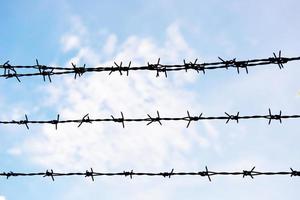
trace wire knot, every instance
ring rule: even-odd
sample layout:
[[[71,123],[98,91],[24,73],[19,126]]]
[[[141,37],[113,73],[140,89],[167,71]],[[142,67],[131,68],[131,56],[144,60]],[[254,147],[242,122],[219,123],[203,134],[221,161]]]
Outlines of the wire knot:
[[[6,78],[6,79],[15,77],[18,81],[19,82],[21,82],[18,76],[17,72],[14,67],[9,64],[9,61],[5,62],[2,66],[3,69],[4,67],[4,75]]]
[[[36,59],[36,65],[34,67],[40,70],[40,69],[43,70],[47,70],[47,66],[45,65],[40,65],[38,59]]]
[[[189,110],[188,112],[187,110],[187,115],[189,116],[185,117],[185,120],[189,121],[188,122],[187,126],[186,127],[187,129],[192,121],[197,121],[201,119],[203,113],[201,113],[198,117],[196,116],[190,116]]]
[[[123,171],[123,173],[125,177],[129,176],[131,180],[133,176],[134,171],[133,173],[133,170],[129,171],[131,172],[127,171]]]
[[[227,70],[229,67],[235,67],[236,65],[236,58],[235,58],[231,60],[225,60],[220,57],[217,58],[222,61],[222,63]]]
[[[155,69],[160,66],[160,58],[158,58],[158,60],[156,64],[150,64],[149,62],[147,63],[148,67],[148,69],[152,69],[151,70]]]
[[[129,75],[129,71],[131,66],[131,60],[126,68],[124,65],[123,70],[126,71],[126,75],[128,76]]]
[[[300,171],[292,170],[294,169],[290,168],[291,170],[291,177],[296,176],[300,176]]]
[[[159,77],[159,73],[162,72],[164,72],[166,78],[167,76],[167,70],[166,66],[160,64],[160,58],[158,58],[158,60],[156,64],[150,64],[148,61],[147,65],[148,63],[148,69],[151,70],[156,70],[156,77]]]
[[[174,175],[174,169],[172,169],[171,172],[162,172],[161,174],[163,177],[167,177],[171,178],[172,175]]]
[[[226,112],[224,113],[228,116],[227,119],[226,124],[231,120],[236,120],[237,123],[239,123],[239,117],[240,119],[239,114],[239,112],[237,112],[237,115],[231,115]]]
[[[161,126],[162,125],[161,121],[159,120],[161,120],[160,115],[158,110],[157,113],[157,117],[154,118],[152,117],[148,114],[147,114],[149,118],[147,119],[151,122],[149,122],[146,124],[149,125],[154,122],[158,122]]]
[[[278,56],[273,52],[273,55],[274,57],[269,58],[269,61],[273,63],[278,65],[279,69],[283,69],[285,67],[282,65],[288,62],[288,59],[281,56],[281,51],[280,49]]]
[[[92,122],[89,117],[89,114],[86,114],[81,120],[78,126],[79,127],[84,123],[92,123]]]
[[[58,125],[60,116],[58,113],[57,118],[56,120],[52,120],[50,123],[55,125],[55,129],[57,130]]]
[[[25,113],[25,120],[21,120],[17,123],[20,125],[25,125],[28,130],[29,130],[28,122],[29,122],[27,115]]]
[[[76,64],[72,63],[71,63],[73,67],[74,77],[75,80],[77,78],[77,74],[79,78],[80,77],[86,72],[86,67],[85,69],[86,65],[85,63],[82,67],[77,67]]]
[[[47,169],[43,177],[51,177],[52,181],[54,181],[54,173],[52,169],[50,171],[48,170]]]
[[[282,123],[282,112],[281,109],[279,115],[274,114],[276,115],[272,115],[271,110],[270,108],[269,110],[269,115],[267,117],[269,120],[268,124],[270,125],[272,120],[279,120],[280,123]]]
[[[193,69],[197,71],[198,74],[200,70],[201,71],[202,71],[204,75],[205,73],[205,69],[206,69],[204,64],[197,64],[198,59],[194,59],[196,60],[193,62],[188,62],[187,64],[185,60],[183,60],[186,73],[188,69]]]
[[[254,176],[253,178],[253,174],[255,167],[255,165],[250,171],[244,170],[243,171],[243,178],[246,176],[250,176],[253,180]]]
[[[114,63],[116,67],[115,69],[113,65],[111,68],[111,70],[109,74],[110,76],[113,72],[118,71],[119,71],[120,75],[122,75],[122,69],[123,71],[122,67],[122,63],[121,61],[119,66],[115,61]],[[125,70],[126,71],[129,69]]]
[[[210,174],[209,173],[207,165],[205,168],[205,171],[200,171],[199,170],[198,175],[203,176],[201,177],[207,176],[210,182],[211,182]]]
[[[90,168],[91,171],[86,170],[85,175],[85,177],[91,177],[92,181],[94,181],[94,173],[92,168]]]
[[[124,121],[125,121],[123,113],[121,111],[121,118],[113,118],[115,117],[111,115],[113,121],[116,122],[122,123],[122,127],[125,128],[125,126]]]
[[[5,172],[2,174],[7,177],[5,178],[7,179],[12,176],[16,176],[14,175],[16,174],[11,171],[7,173]]]
[[[6,74],[11,70],[15,72],[14,66],[13,68],[9,63],[9,61],[6,61],[2,66],[2,67],[4,70],[4,75],[8,75]]]
[[[43,80],[44,82],[46,81],[46,77],[48,77],[49,82],[53,82],[51,80],[51,75],[53,75],[53,73],[54,69],[48,70],[46,69],[48,69],[47,66],[43,65],[40,65],[38,61],[38,59],[36,59],[36,67],[38,68],[39,72],[40,75],[43,76]]]
[[[248,73],[248,65],[249,61],[235,61],[235,58],[234,60],[234,64],[237,70],[238,74],[240,73],[239,67],[240,68],[245,68],[247,75]]]

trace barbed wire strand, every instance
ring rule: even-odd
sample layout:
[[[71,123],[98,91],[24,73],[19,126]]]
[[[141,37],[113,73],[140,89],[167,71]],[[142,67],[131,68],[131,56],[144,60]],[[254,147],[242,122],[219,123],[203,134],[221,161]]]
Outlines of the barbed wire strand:
[[[189,111],[187,111],[187,115],[182,117],[161,117],[158,110],[155,117],[148,114],[146,118],[125,118],[123,112],[121,112],[121,117],[114,117],[112,114],[110,118],[90,118],[89,114],[84,115],[84,117],[77,119],[68,119],[64,120],[60,119],[60,115],[58,114],[56,119],[50,120],[29,120],[28,116],[29,115],[25,114],[25,119],[19,120],[1,121],[0,119],[0,124],[8,124],[25,125],[26,128],[29,129],[29,124],[51,124],[55,125],[55,129],[58,130],[58,124],[75,123],[80,127],[84,124],[90,124],[94,122],[98,123],[103,122],[109,122],[120,123],[124,129],[125,127],[125,122],[143,122],[148,123],[145,125],[150,125],[156,123],[163,125],[162,121],[183,121],[187,122],[186,128],[190,127],[191,122],[194,122],[208,120],[224,120],[227,125],[231,121],[236,121],[238,124],[240,120],[259,119],[267,119],[269,126],[274,119],[282,123],[283,119],[296,119],[300,118],[300,115],[283,115],[281,110],[278,115],[272,113],[271,109],[269,109],[268,114],[262,115],[247,115],[241,116],[239,111],[235,115],[225,112],[225,115],[221,116],[206,116],[202,113],[199,115],[191,116]]]
[[[131,67],[131,60],[127,66],[123,66],[123,62],[118,63],[114,62],[114,65],[110,67],[86,67],[86,63],[82,66],[78,66],[71,62],[72,67],[57,67],[42,65],[40,65],[38,60],[36,60],[36,64],[30,66],[14,65],[10,65],[8,61],[1,65],[0,64],[0,69],[3,69],[3,74],[0,74],[0,76],[7,79],[11,78],[15,78],[21,83],[20,77],[42,76],[44,81],[52,81],[51,77],[60,75],[69,74],[74,74],[74,79],[81,77],[84,73],[89,72],[109,72],[109,75],[117,71],[121,76],[125,72],[128,77],[130,71],[155,71],[158,78],[162,72],[167,78],[167,72],[174,71],[183,71],[194,70],[199,73],[201,71],[204,75],[207,70],[224,69],[235,68],[239,74],[241,69],[243,69],[249,74],[249,67],[259,66],[266,65],[275,64],[280,68],[278,69],[283,69],[285,64],[291,61],[295,61],[300,60],[300,57],[283,57],[280,50],[277,56],[274,52],[272,57],[260,59],[242,60],[238,61],[236,58],[229,60],[225,60],[219,57],[217,58],[221,61],[216,62],[206,63],[197,63],[199,59],[196,59],[192,62],[186,62],[186,60],[183,60],[183,64],[166,65],[160,64],[160,57],[157,62],[158,63],[152,64],[148,63],[144,66]],[[38,70],[37,72],[33,71],[28,73],[17,73],[17,69],[29,69]]]
[[[212,176],[241,176],[244,178],[248,176],[253,179],[257,176],[266,176],[283,175],[287,176],[287,175],[291,177],[300,176],[300,172],[290,168],[290,171],[281,171],[277,172],[271,171],[255,171],[255,166],[250,170],[234,171],[230,172],[226,171],[210,171],[206,165],[205,170],[201,171],[193,172],[175,172],[173,168],[170,172],[157,172],[159,173],[151,172],[134,172],[133,170],[113,173],[114,172],[95,172],[92,167],[84,172],[75,172],[63,173],[55,172],[51,169],[52,170],[46,170],[46,172],[39,172],[27,173],[11,172],[13,171],[0,173],[0,177],[6,177],[7,179],[11,177],[26,177],[33,176],[50,177],[53,182],[56,177],[69,176],[82,176],[86,177],[91,178],[92,181],[95,181],[95,177],[104,176],[112,177],[113,176],[123,176],[132,178],[136,176],[145,176],[152,177],[156,176],[161,177],[170,178],[174,176],[194,176],[207,177],[209,181],[212,181]]]

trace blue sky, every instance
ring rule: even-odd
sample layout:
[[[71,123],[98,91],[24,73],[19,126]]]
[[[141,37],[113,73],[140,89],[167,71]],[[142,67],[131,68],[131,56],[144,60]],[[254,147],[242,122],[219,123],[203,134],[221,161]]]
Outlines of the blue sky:
[[[297,42],[300,32],[298,20],[300,16],[299,4],[296,0],[274,1],[240,1],[236,0],[222,1],[126,1],[80,1],[13,1],[1,3],[0,62],[10,60],[11,64],[34,64],[36,57],[43,64],[70,66],[70,61],[80,64],[109,66],[115,61],[132,61],[136,65],[143,64],[148,61],[155,62],[159,56],[163,63],[178,63],[185,59],[198,58],[202,61],[215,61],[218,56],[227,59],[235,58],[242,59],[268,57],[282,49],[284,56],[299,56],[300,48]],[[53,126],[32,126],[29,131],[24,127],[0,126],[0,171],[44,171],[51,168],[62,171],[84,171],[91,167],[98,171],[120,171],[133,169],[137,171],[168,171],[173,168],[179,171],[200,171],[206,165],[215,170],[233,170],[250,169],[255,165],[258,170],[287,170],[291,167],[299,169],[298,132],[299,121],[292,120],[267,125],[266,121],[251,121],[225,125],[221,122],[193,124],[190,129],[185,129],[185,124],[167,124],[163,126],[128,125],[126,129],[110,124],[85,126],[79,129],[71,125],[62,125],[56,132]],[[287,64],[283,71],[274,66],[249,69],[251,73],[238,75],[234,70],[209,72],[204,76],[192,72],[170,74],[167,79],[147,73],[133,73],[128,77],[100,74],[86,74],[78,80],[73,80],[73,76],[53,77],[53,83],[43,82],[41,78],[22,79],[22,84],[13,79],[0,79],[0,119],[22,119],[26,113],[30,119],[52,119],[59,113],[66,118],[81,117],[87,113],[94,117],[116,115],[122,110],[128,116],[140,116],[160,110],[162,115],[184,115],[188,109],[194,114],[203,112],[209,115],[222,115],[224,111],[245,114],[265,114],[270,107],[275,113],[281,110],[286,114],[300,114],[299,68],[296,62]],[[300,183],[298,179],[285,177],[258,177],[253,180],[236,177],[215,177],[212,183],[196,177],[179,177],[170,179],[150,178],[97,178],[95,182],[79,178],[59,178],[53,183],[50,179],[34,178],[13,178],[0,180],[0,199],[60,199],[64,200],[85,198],[92,199],[180,199],[184,198],[231,199],[243,198],[290,199],[295,198]]]

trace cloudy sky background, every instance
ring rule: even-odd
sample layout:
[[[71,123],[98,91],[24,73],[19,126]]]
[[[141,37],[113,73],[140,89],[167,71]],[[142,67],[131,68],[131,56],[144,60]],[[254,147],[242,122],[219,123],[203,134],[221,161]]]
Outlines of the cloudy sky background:
[[[18,1],[1,3],[0,62],[10,60],[11,64],[32,65],[37,57],[41,64],[68,66],[73,62],[90,66],[100,65],[111,66],[114,61],[127,63],[131,60],[134,66],[155,61],[160,57],[162,63],[182,63],[183,59],[198,59],[203,62],[216,61],[218,56],[227,59],[245,59],[271,57],[272,53],[282,50],[284,56],[299,56],[300,48],[297,42],[300,34],[299,20],[300,16],[299,4],[296,0],[274,1],[184,1],[132,1],[124,3],[116,1],[55,1]],[[29,172],[50,169],[61,171],[84,171],[92,166],[95,171],[121,171],[125,170],[144,171],[191,171],[203,170],[206,165],[212,170],[235,170],[250,169],[255,165],[257,170],[285,171],[292,167],[299,170],[298,129],[300,123],[295,120],[284,120],[283,125],[275,121],[269,127],[263,119],[225,125],[223,121],[192,123],[189,129],[185,129],[186,123],[164,123],[164,126],[127,123],[125,130],[119,124],[83,124],[79,130],[74,124],[60,125],[57,132],[53,126],[31,126],[29,131],[24,127],[0,126],[0,170]],[[101,74],[85,74],[75,81],[72,76],[52,77],[53,83],[43,82],[42,77],[22,78],[22,84],[13,79],[0,79],[0,120],[23,119],[26,113],[30,119],[54,119],[58,113],[64,118],[79,118],[88,113],[93,117],[119,116],[121,110],[128,117],[143,117],[148,113],[154,115],[159,109],[161,116],[184,116],[188,110],[195,115],[203,112],[206,116],[223,115],[224,111],[231,113],[252,114],[267,114],[268,108],[277,113],[282,110],[284,114],[300,114],[300,91],[298,62],[286,64],[284,70],[279,70],[277,66],[250,68],[249,75],[242,71],[239,75],[233,70],[208,71],[205,76],[194,72],[182,73],[169,73],[167,79],[163,76],[156,78],[154,72],[132,72],[129,77],[125,76]],[[253,180],[239,177],[214,177],[211,183],[200,177],[174,177],[170,179],[139,177],[132,179],[122,177],[106,178],[96,178],[96,182],[78,177],[57,178],[55,182],[40,177],[0,179],[0,199],[60,199],[64,200],[85,198],[92,199],[180,199],[184,198],[231,199],[241,198],[290,199],[296,196],[300,183],[298,178],[278,177],[257,177]]]

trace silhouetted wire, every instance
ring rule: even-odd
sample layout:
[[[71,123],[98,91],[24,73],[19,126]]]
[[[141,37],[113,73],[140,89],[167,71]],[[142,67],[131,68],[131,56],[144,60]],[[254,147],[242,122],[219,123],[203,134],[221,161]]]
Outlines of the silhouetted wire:
[[[0,176],[8,178],[13,177],[26,177],[33,176],[50,177],[54,181],[56,177],[67,176],[82,176],[91,178],[94,182],[95,177],[104,176],[109,176],[107,177],[115,176],[119,176],[130,177],[131,179],[136,176],[145,176],[152,177],[156,176],[161,177],[170,178],[174,176],[192,176],[207,177],[209,181],[212,181],[212,176],[242,176],[243,178],[248,176],[252,178],[252,179],[256,176],[272,176],[287,175],[291,177],[300,176],[300,172],[290,168],[290,171],[280,171],[276,172],[272,171],[255,171],[255,166],[250,170],[234,171],[230,172],[226,171],[214,171],[208,170],[208,168],[206,165],[205,170],[201,171],[191,172],[175,172],[173,168],[170,172],[157,172],[159,173],[151,172],[134,172],[133,170],[129,171],[117,172],[116,173],[112,172],[96,172],[91,168],[83,172],[73,172],[63,173],[55,172],[51,169],[44,172],[33,172],[29,173],[11,172],[13,171],[0,173]]]
[[[235,59],[229,60],[225,60],[219,57],[220,62],[204,63],[198,64],[197,59],[192,62],[183,61],[183,64],[171,65],[164,65],[160,63],[160,59],[154,64],[149,63],[145,66],[131,67],[131,61],[127,66],[123,66],[123,63],[118,64],[115,62],[113,67],[94,67],[78,66],[72,62],[72,68],[56,67],[48,66],[44,65],[40,65],[38,60],[36,60],[36,65],[28,66],[10,65],[8,61],[0,66],[3,70],[3,74],[0,77],[9,78],[15,78],[20,82],[20,77],[42,76],[44,81],[52,81],[51,77],[55,75],[74,74],[74,78],[80,77],[87,72],[109,72],[109,75],[117,71],[122,76],[124,72],[128,76],[130,71],[146,70],[151,71],[155,71],[157,78],[162,72],[167,78],[167,72],[172,71],[184,71],[193,70],[205,74],[207,70],[235,68],[239,74],[242,68],[248,73],[249,67],[266,65],[277,64],[280,70],[284,68],[283,64],[293,61],[300,60],[300,57],[291,57],[289,58],[281,56],[281,50],[277,56],[274,52],[273,57],[262,59],[257,59],[238,61]],[[233,120],[239,123],[240,120],[253,119],[263,119],[268,120],[268,124],[271,124],[272,120],[278,120],[281,124],[283,119],[293,119],[300,118],[300,115],[282,115],[281,111],[277,114],[272,114],[270,108],[268,114],[264,115],[247,115],[241,116],[239,111],[234,115],[225,112],[225,116],[204,116],[203,113],[195,116],[191,116],[189,111],[187,111],[187,116],[179,117],[161,117],[158,110],[155,117],[148,114],[146,118],[125,118],[123,112],[121,112],[121,117],[116,117],[112,116],[109,118],[90,118],[88,113],[79,119],[70,119],[64,120],[60,119],[60,115],[57,115],[56,119],[50,120],[30,120],[25,113],[25,119],[21,120],[1,121],[0,119],[0,124],[12,124],[23,125],[29,130],[29,124],[54,124],[57,130],[58,124],[73,123],[77,123],[79,128],[85,123],[102,122],[109,122],[120,123],[125,129],[125,122],[145,122],[149,125],[156,123],[163,125],[162,121],[183,121],[187,122],[187,129],[191,122],[207,120],[225,120],[226,124]],[[12,171],[0,173],[0,176],[8,178],[13,177],[25,177],[34,176],[49,177],[54,181],[56,177],[69,176],[83,176],[89,178],[94,181],[95,177],[104,176],[123,176],[132,178],[136,176],[143,176],[154,177],[154,176],[170,178],[174,176],[192,176],[207,177],[210,182],[213,176],[234,176],[251,177],[252,179],[256,176],[279,176],[283,175],[292,177],[296,176],[300,176],[300,172],[290,168],[290,171],[256,171],[254,166],[251,170],[234,171],[230,172],[226,171],[212,171],[205,167],[206,170],[194,172],[175,172],[173,168],[170,172],[134,172],[133,170],[120,172],[94,172],[92,168],[83,172],[71,172],[65,173],[55,172],[51,169],[44,172],[32,172],[28,173],[12,172]],[[19,69],[25,69],[38,70],[37,72],[21,73],[16,72]]]
[[[25,113],[25,119],[20,120],[16,120],[4,121],[0,120],[0,124],[8,124],[25,125],[26,128],[29,129],[29,124],[51,124],[55,125],[56,130],[58,128],[58,124],[75,123],[80,127],[84,124],[90,124],[94,122],[107,122],[120,123],[124,129],[125,127],[125,122],[143,122],[148,123],[145,125],[150,125],[156,123],[163,125],[162,121],[183,121],[187,122],[187,128],[190,126],[191,122],[201,121],[208,120],[224,120],[227,125],[230,121],[234,121],[238,124],[240,120],[259,119],[263,119],[267,120],[269,125],[274,119],[282,123],[283,119],[296,119],[300,118],[300,115],[283,115],[281,110],[278,114],[273,114],[270,108],[268,114],[262,115],[247,115],[241,116],[239,111],[237,114],[230,114],[226,112],[224,116],[206,116],[202,113],[195,116],[191,116],[189,111],[187,111],[187,115],[182,117],[161,117],[159,111],[157,111],[156,116],[151,115],[147,113],[147,117],[143,118],[125,118],[122,111],[120,117],[116,117],[112,116],[112,114],[110,118],[90,118],[89,114],[84,115],[82,118],[76,119],[68,119],[64,120],[60,119],[60,115],[57,115],[56,119],[48,120],[29,120],[28,116]]]
[[[147,65],[143,66],[132,67],[131,62],[126,66],[123,65],[123,62],[118,63],[114,62],[114,65],[110,67],[86,67],[86,65],[78,66],[72,62],[72,67],[57,67],[42,65],[40,65],[38,60],[36,60],[36,65],[27,66],[17,65],[10,65],[8,61],[1,65],[0,66],[4,71],[0,76],[7,79],[10,78],[16,78],[20,82],[20,77],[42,76],[44,81],[49,80],[50,83],[52,76],[67,74],[74,74],[74,79],[81,77],[84,73],[89,72],[108,72],[109,75],[116,72],[123,76],[123,72],[128,76],[130,71],[155,71],[157,78],[162,72],[167,78],[167,72],[174,71],[184,71],[193,70],[197,72],[201,72],[205,74],[207,70],[224,69],[235,68],[239,74],[241,69],[243,69],[248,73],[249,71],[249,67],[267,65],[274,64],[278,65],[279,69],[283,69],[285,63],[292,61],[300,60],[300,57],[282,57],[280,50],[277,56],[274,52],[272,57],[261,59],[257,59],[245,60],[237,61],[236,59],[226,60],[219,57],[220,62],[202,63],[198,63],[198,58],[192,62],[187,62],[183,59],[183,64],[165,65],[160,63],[160,57],[156,63],[152,64],[148,63]],[[26,73],[18,73],[17,70],[20,69],[27,69],[38,70]]]

